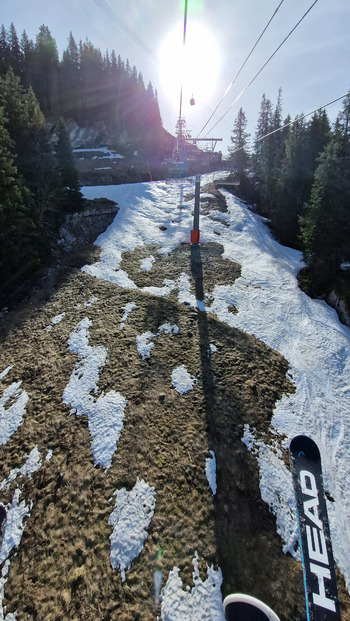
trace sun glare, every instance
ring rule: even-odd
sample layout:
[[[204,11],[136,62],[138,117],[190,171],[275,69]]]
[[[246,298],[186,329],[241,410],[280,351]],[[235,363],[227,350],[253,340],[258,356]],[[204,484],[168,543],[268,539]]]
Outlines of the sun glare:
[[[197,103],[205,102],[215,86],[216,80],[218,74],[219,56],[218,46],[213,35],[208,28],[200,23],[188,23],[187,28],[185,46],[183,44],[183,25],[173,29],[165,38],[160,48],[160,78],[163,92],[174,104],[175,109],[179,109],[180,91],[182,85],[184,108],[188,105],[192,95]]]

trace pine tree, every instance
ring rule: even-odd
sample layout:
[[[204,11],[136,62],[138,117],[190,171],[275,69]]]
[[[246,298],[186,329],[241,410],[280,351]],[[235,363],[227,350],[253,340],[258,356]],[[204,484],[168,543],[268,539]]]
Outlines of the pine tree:
[[[290,127],[287,139],[285,143],[285,151],[284,156],[278,168],[279,174],[272,201],[271,218],[272,227],[279,241],[284,244],[294,247],[300,247],[298,218],[302,211],[304,202],[308,197],[308,188],[307,184],[308,176],[306,164],[307,130],[304,121],[297,117],[294,122]]]
[[[7,71],[10,65],[10,46],[9,48],[7,33],[3,24],[0,31],[0,76]]]
[[[72,33],[70,31],[67,47],[63,53],[60,76],[60,97],[62,108],[62,113],[65,118],[71,118],[78,122],[79,122],[79,105],[78,101],[81,95],[80,88],[80,63],[79,50]]]
[[[22,74],[22,69],[23,61],[22,54],[20,46],[15,27],[13,23],[11,23],[10,28],[9,37],[10,59],[10,63],[13,70],[16,75],[21,76]]]
[[[3,110],[0,106],[0,275],[0,297],[3,304],[5,300],[5,295],[38,265],[38,259],[35,247],[35,233],[34,224],[29,210],[26,204],[26,191],[20,187],[20,183],[11,153],[12,143],[10,136],[5,126],[6,119]]]
[[[249,159],[249,155],[247,149],[249,135],[246,131],[247,123],[246,115],[241,107],[236,118],[231,137],[231,142],[233,146],[229,147],[230,159],[230,166],[237,171],[240,179],[245,176],[245,170],[247,167]]]
[[[33,85],[33,72],[34,70],[33,65],[35,50],[33,41],[29,39],[25,30],[24,30],[21,37],[20,44],[21,51],[22,57],[22,64],[21,79],[24,86],[28,86]]]
[[[42,109],[46,117],[53,119],[57,118],[59,97],[58,95],[59,75],[59,60],[56,42],[52,36],[47,26],[42,25],[36,38],[35,51],[33,62],[33,88]]]
[[[271,217],[275,175],[274,165],[275,161],[272,136],[267,136],[273,129],[273,114],[271,101],[263,94],[258,121],[255,139],[256,139],[256,151],[255,155],[257,179],[258,179],[258,201],[260,212],[267,217]]]
[[[329,286],[340,270],[341,260],[350,260],[350,139],[349,130],[350,108],[350,93],[344,101],[342,111],[338,116],[332,136],[321,157],[316,171],[310,199],[306,206],[305,214],[301,219],[301,230],[304,259],[310,271],[311,277],[316,293],[320,292]]]
[[[63,207],[64,211],[71,212],[78,211],[83,208],[83,199],[80,188],[77,170],[75,166],[73,151],[71,145],[68,132],[63,118],[61,118],[57,124],[56,129],[57,140],[55,152],[58,162],[58,167],[61,175],[63,188],[64,188],[63,201]]]

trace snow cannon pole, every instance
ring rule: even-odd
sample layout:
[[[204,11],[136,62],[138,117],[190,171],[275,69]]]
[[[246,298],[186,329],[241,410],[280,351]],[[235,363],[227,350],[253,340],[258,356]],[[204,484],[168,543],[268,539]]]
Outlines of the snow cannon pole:
[[[193,228],[191,231],[191,244],[198,244],[200,236],[199,225],[199,217],[200,195],[200,176],[201,175],[197,174],[195,184],[195,196],[194,215]]]

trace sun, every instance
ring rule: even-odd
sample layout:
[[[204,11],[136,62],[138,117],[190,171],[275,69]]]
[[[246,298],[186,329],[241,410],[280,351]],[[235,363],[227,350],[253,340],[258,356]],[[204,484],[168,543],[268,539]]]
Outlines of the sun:
[[[198,104],[207,101],[215,87],[219,66],[219,51],[214,36],[208,27],[199,22],[188,22],[187,25],[185,45],[183,45],[183,25],[179,24],[176,28],[169,32],[162,43],[159,54],[160,60],[160,78],[163,94],[174,103],[174,108],[179,109],[180,91],[182,86],[184,108],[188,105],[192,96]]]

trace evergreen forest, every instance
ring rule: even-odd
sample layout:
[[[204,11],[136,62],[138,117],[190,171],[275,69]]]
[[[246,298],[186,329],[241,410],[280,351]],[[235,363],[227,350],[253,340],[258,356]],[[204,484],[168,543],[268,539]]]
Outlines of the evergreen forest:
[[[240,195],[250,203],[255,203],[257,211],[269,220],[273,233],[282,244],[301,250],[306,267],[299,273],[299,283],[312,296],[326,296],[333,288],[350,307],[350,282],[349,273],[350,251],[350,92],[345,98],[341,109],[332,128],[325,109],[318,109],[307,121],[305,115],[298,116],[292,121],[289,115],[282,120],[282,97],[280,89],[275,107],[263,94],[254,140],[254,148],[249,150],[249,136],[247,132],[247,118],[242,108],[238,111],[231,137],[230,164],[240,178]]]
[[[66,123],[69,119],[81,127],[98,127],[102,137],[107,135],[116,148],[120,143],[132,150],[138,149],[148,158],[162,158],[169,149],[169,134],[163,129],[156,92],[150,82],[146,88],[141,74],[113,52],[103,54],[89,40],[77,44],[71,32],[60,60],[56,43],[47,26],[42,24],[34,42],[23,32],[19,39],[13,22],[7,31],[3,24],[0,33],[0,273],[0,304],[7,304],[7,295],[33,274],[39,266],[47,263],[56,244],[59,227],[66,213],[80,211],[84,203],[80,190],[79,181]]]
[[[147,159],[160,162],[172,150],[173,138],[163,129],[156,91],[150,82],[146,88],[142,74],[113,51],[104,54],[88,40],[77,43],[70,32],[61,60],[54,37],[45,25],[40,26],[35,42],[24,32],[19,39],[13,23],[8,30],[2,25],[0,36],[0,305],[6,304],[8,294],[29,278],[42,264],[47,264],[57,242],[59,226],[67,213],[81,210],[84,204],[66,123],[73,121],[80,127],[96,127],[117,147],[121,144],[131,152],[137,148]],[[302,114],[293,120],[282,117],[282,95],[280,91],[275,105],[263,94],[252,149],[247,131],[247,119],[241,107],[234,122],[229,159],[225,162],[239,178],[239,194],[268,219],[274,234],[281,243],[301,250],[306,266],[300,273],[300,284],[312,296],[326,295],[334,286],[350,306],[349,268],[346,272],[343,267],[350,262],[350,94],[346,97],[333,127],[324,109],[317,110],[309,120]]]

